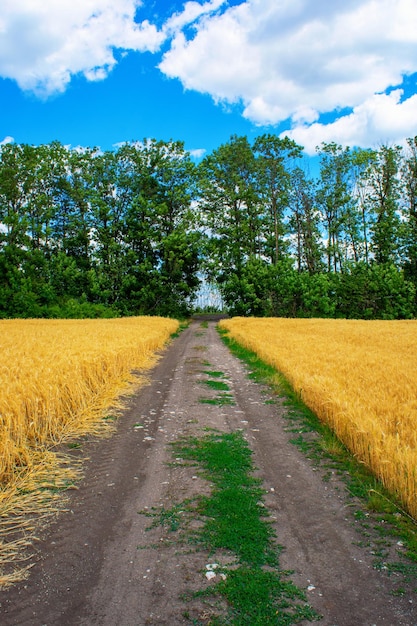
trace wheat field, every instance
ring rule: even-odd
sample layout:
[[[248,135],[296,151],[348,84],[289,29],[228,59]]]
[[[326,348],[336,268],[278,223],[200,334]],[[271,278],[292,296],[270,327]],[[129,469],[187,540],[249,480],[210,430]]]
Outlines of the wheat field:
[[[329,425],[341,440],[359,460],[365,463],[391,492],[396,494],[413,517],[417,520],[417,321],[369,321],[349,320],[256,318],[234,318],[220,322],[222,328],[229,331],[231,337],[282,373],[305,403],[321,420]]]
[[[156,353],[178,329],[179,324],[176,320],[154,317],[89,320],[0,320],[0,588],[26,577],[25,548],[31,544],[39,520],[47,519],[55,507],[62,508],[64,499],[60,490],[69,486],[80,476],[81,464],[62,452],[66,444],[88,433],[103,434],[111,432],[115,413],[120,405],[120,395],[136,388],[146,380],[146,372],[156,361]]]
[[[31,466],[36,451],[78,435],[97,426],[104,410],[111,405],[126,385],[133,380],[132,371],[146,369],[153,361],[155,351],[162,347],[171,334],[178,328],[178,321],[163,318],[142,317],[132,318],[89,320],[0,320],[0,486],[13,481],[17,469]]]

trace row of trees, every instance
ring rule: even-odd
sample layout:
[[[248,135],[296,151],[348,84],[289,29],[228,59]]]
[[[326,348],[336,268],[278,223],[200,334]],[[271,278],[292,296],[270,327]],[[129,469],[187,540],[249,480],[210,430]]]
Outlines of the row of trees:
[[[378,150],[353,150],[331,143],[318,147],[319,173],[316,177],[308,176],[302,166],[302,148],[287,138],[265,135],[250,144],[245,137],[234,137],[202,161],[200,182],[202,215],[209,234],[209,275],[220,284],[225,299],[233,313],[255,315],[373,317],[412,317],[416,312],[417,256],[417,138],[407,140],[407,148],[383,146]]]
[[[2,147],[0,166],[0,314],[11,316],[53,316],[154,314],[177,315],[185,313],[186,303],[198,286],[199,240],[191,207],[195,184],[195,167],[179,142],[162,142],[150,141],[139,145],[125,145],[115,152],[101,152],[95,149],[69,150],[57,142],[39,147],[9,144]]]
[[[377,150],[353,150],[331,143],[319,147],[319,175],[310,177],[303,166],[302,148],[289,139],[267,134],[259,137],[251,144],[246,137],[235,136],[195,165],[181,142],[148,141],[123,145],[115,151],[102,152],[96,149],[68,149],[57,142],[42,146],[7,144],[0,148],[0,316],[72,316],[149,314],[186,315],[203,278],[218,287],[231,314],[408,318],[416,314],[417,258],[417,138],[409,139],[406,148],[383,146]]]

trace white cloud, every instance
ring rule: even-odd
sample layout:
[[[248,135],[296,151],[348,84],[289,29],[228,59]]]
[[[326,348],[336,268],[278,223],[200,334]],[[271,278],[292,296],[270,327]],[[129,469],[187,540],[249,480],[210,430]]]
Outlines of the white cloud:
[[[146,20],[139,24],[135,22],[136,9],[142,4],[139,0],[3,0],[0,6],[0,75],[17,81],[21,88],[45,95],[64,91],[73,74],[83,73],[88,80],[100,80],[106,77],[115,64],[114,49],[145,51],[156,51],[160,46],[165,36]]]
[[[163,42],[171,44],[161,59],[155,56],[155,63],[166,76],[180,80],[185,88],[208,94],[217,102],[241,105],[243,116],[256,125],[277,125],[284,121],[291,126],[291,135],[310,150],[312,145],[330,139],[365,145],[377,141],[415,134],[416,98],[399,94],[403,78],[417,72],[417,1],[412,0],[247,0],[231,7],[226,0],[175,0],[180,10],[166,17],[160,28],[146,20],[137,23],[137,17],[148,8],[148,0],[0,0],[0,75],[15,80],[21,88],[46,96],[64,91],[74,75],[81,74],[91,81],[104,80],[117,62],[115,52],[122,56],[130,51],[160,52]],[[324,113],[333,113],[337,121],[327,124],[321,123]],[[341,115],[340,110],[351,109],[350,115]]]
[[[3,140],[0,141],[0,146],[3,145],[9,144],[10,143],[14,143],[14,138],[10,136],[5,136]]]
[[[414,108],[414,100],[408,103],[394,102],[395,96],[377,97],[390,87],[401,85],[404,76],[417,72],[417,3],[413,0],[351,0],[347,3],[339,0],[249,0],[217,14],[203,16],[195,25],[194,36],[178,31],[158,67],[168,76],[180,79],[185,88],[210,94],[215,101],[243,104],[243,116],[258,125],[274,125],[289,119],[293,127],[293,134],[308,139],[335,131],[341,136],[372,138],[380,133],[387,134],[394,117]],[[350,107],[355,112],[330,127],[317,123],[320,114],[339,110]],[[407,114],[408,126],[403,122],[395,125],[408,132],[416,126]]]
[[[74,74],[82,74],[90,81],[104,80],[116,64],[115,49],[122,56],[128,51],[157,52],[165,40],[204,16],[215,13],[227,0],[209,0],[202,3],[194,1],[185,2],[181,10],[168,17],[160,30],[146,19],[139,23],[135,21],[138,8],[146,9],[145,0],[2,0],[0,6],[0,76],[15,80],[21,88],[45,97],[65,90]]]
[[[206,152],[206,150],[201,148],[199,149],[193,149],[189,150],[190,156],[195,159],[197,159],[197,160],[202,158]]]
[[[209,0],[202,5],[196,1],[192,0],[185,3],[182,10],[173,14],[165,23],[163,29],[167,33],[175,33],[182,29],[183,27],[188,26],[193,23],[204,15],[211,14],[223,5],[224,5],[227,0]]]
[[[402,90],[397,89],[389,94],[377,94],[371,97],[353,109],[352,113],[340,117],[333,122],[328,124],[314,123],[310,125],[300,125],[285,134],[304,147],[307,153],[314,154],[316,146],[323,142],[334,142],[344,145],[363,147],[377,147],[381,144],[404,144],[404,138],[417,133],[417,94],[401,102]]]

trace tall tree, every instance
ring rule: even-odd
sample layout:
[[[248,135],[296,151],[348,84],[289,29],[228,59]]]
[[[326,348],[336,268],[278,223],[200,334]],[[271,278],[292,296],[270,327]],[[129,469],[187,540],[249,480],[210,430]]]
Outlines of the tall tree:
[[[407,150],[404,156],[401,171],[405,198],[404,199],[405,235],[404,239],[405,257],[404,267],[406,276],[417,286],[417,135],[416,137],[407,139]]]
[[[246,261],[252,256],[259,256],[263,250],[263,216],[258,184],[256,160],[252,149],[246,137],[232,136],[229,142],[222,145],[203,160],[200,166],[200,204],[206,227],[210,233],[213,246],[213,254],[218,270],[220,280],[226,279],[231,270],[239,276]]]
[[[372,207],[369,200],[370,190],[370,177],[373,165],[376,158],[376,151],[368,149],[356,149],[352,154],[352,192],[353,200],[359,216],[358,223],[358,243],[359,253],[355,261],[364,261],[366,265],[369,265],[370,259],[370,244],[372,235],[370,227],[372,219]]]
[[[300,168],[296,168],[291,175],[290,216],[289,224],[292,233],[295,237],[295,241],[297,268],[299,272],[306,271],[310,274],[315,274],[323,269],[322,256],[323,253],[320,234],[320,226],[319,222],[320,216],[315,203],[315,184],[313,180],[307,179],[304,171]]]
[[[136,306],[141,311],[164,313],[175,312],[184,314],[189,306],[188,302],[198,285],[199,245],[191,204],[194,197],[195,167],[181,142],[167,142],[148,140],[141,143],[127,144],[118,151],[117,157],[119,165],[119,195],[123,187],[126,203],[125,226],[125,273],[122,284],[124,296],[130,299],[129,307]]]
[[[372,246],[375,261],[380,264],[389,263],[398,263],[399,240],[398,238],[400,226],[399,208],[400,184],[398,175],[401,155],[401,149],[398,145],[394,147],[385,145],[378,150],[375,161],[371,170],[369,179],[370,185],[370,199],[373,207],[374,217],[372,228],[373,239]]]
[[[266,233],[266,238],[264,252],[275,265],[286,256],[288,244],[285,238],[286,228],[284,221],[284,212],[288,208],[291,183],[291,172],[295,160],[301,156],[303,148],[287,137],[283,138],[270,134],[265,134],[256,138],[253,147],[257,160],[259,171],[259,188],[260,198],[265,210],[264,222]]]
[[[351,213],[351,197],[349,193],[349,188],[351,157],[349,148],[343,148],[335,143],[323,143],[318,151],[321,167],[317,195],[317,200],[321,211],[326,233],[327,270],[336,272],[343,270],[346,253],[343,235],[346,231],[346,225]]]
[[[108,305],[118,305],[119,297],[119,287],[121,283],[123,272],[123,236],[124,213],[123,194],[119,194],[117,175],[117,159],[115,153],[109,151],[93,155],[91,172],[92,180],[92,188],[90,196],[92,223],[91,237],[94,251],[93,260],[96,275],[95,296],[96,301],[101,301]]]

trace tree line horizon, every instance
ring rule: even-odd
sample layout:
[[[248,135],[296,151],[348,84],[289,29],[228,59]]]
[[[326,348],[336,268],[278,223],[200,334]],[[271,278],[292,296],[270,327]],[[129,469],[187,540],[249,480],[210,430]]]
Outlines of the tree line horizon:
[[[250,142],[247,137],[234,135],[196,164],[182,142],[149,140],[123,144],[114,151],[101,151],[96,148],[70,149],[56,141],[38,146],[11,143],[0,146],[0,317],[98,317],[140,315],[189,316],[202,279],[217,288],[230,315],[380,319],[412,319],[417,314],[417,137],[407,139],[406,146],[381,145],[378,149],[347,148],[331,142],[318,146],[319,172],[314,178],[303,168],[303,148],[288,138],[263,133]]]

